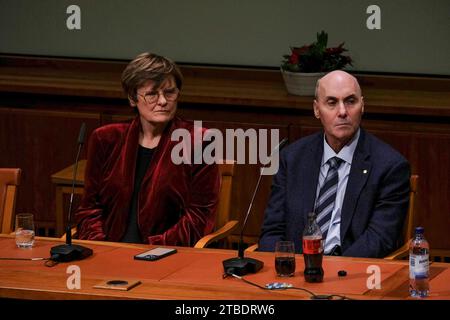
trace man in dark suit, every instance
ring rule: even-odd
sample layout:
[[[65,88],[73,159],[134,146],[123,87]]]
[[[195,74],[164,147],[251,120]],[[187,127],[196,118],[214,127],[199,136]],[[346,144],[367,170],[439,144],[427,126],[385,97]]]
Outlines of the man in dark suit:
[[[303,138],[286,147],[280,154],[280,168],[273,181],[271,195],[266,211],[259,244],[259,251],[274,251],[276,242],[280,240],[294,240],[296,252],[302,252],[302,234],[307,222],[308,213],[314,211],[316,215],[316,220],[323,234],[325,254],[361,257],[384,257],[396,249],[403,225],[408,206],[410,169],[409,164],[398,152],[360,127],[361,117],[364,110],[364,100],[357,79],[343,71],[332,71],[318,81],[314,103],[314,114],[322,123],[323,131]]]

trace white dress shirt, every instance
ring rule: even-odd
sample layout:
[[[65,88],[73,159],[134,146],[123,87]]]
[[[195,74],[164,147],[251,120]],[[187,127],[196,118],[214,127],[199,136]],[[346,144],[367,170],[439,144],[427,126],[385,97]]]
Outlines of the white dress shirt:
[[[336,154],[332,148],[327,143],[324,134],[324,151],[321,163],[318,185],[317,184],[316,200],[326,177],[329,167],[328,160],[333,157],[337,157],[343,160],[338,170],[338,184],[335,202],[328,230],[327,237],[324,242],[324,253],[329,254],[336,245],[341,245],[340,236],[341,211],[342,207],[351,166],[353,157],[360,135],[360,130],[359,128],[352,140],[346,145]]]

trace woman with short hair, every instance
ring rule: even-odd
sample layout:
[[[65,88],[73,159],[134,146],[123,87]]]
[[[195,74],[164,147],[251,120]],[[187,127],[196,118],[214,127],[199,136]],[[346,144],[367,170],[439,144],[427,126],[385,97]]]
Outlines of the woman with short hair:
[[[88,156],[85,177],[85,191],[80,206],[75,213],[78,230],[78,238],[82,239],[183,246],[193,246],[199,239],[213,230],[220,186],[220,177],[217,164],[175,164],[171,157],[172,149],[180,142],[171,140],[172,132],[177,129],[184,129],[191,133],[191,146],[194,151],[194,123],[176,117],[177,101],[183,82],[183,77],[178,67],[170,59],[150,53],[143,53],[130,62],[122,74],[122,86],[132,107],[137,111],[137,115],[131,123],[116,123],[97,128],[90,137],[88,145]]]

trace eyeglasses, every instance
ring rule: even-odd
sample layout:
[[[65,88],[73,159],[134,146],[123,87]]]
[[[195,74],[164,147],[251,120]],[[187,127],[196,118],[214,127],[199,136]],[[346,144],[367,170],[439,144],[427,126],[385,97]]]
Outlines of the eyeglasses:
[[[138,93],[137,94],[137,95],[142,96],[147,104],[151,105],[156,103],[161,95],[163,95],[166,100],[171,102],[176,100],[178,97],[179,93],[179,89],[175,87],[176,88],[170,88],[162,90],[154,91],[149,92],[143,95]]]

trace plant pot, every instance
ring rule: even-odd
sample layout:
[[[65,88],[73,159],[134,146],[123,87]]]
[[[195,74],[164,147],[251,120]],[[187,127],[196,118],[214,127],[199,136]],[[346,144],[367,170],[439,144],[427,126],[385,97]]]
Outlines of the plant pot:
[[[282,74],[285,84],[288,93],[296,95],[305,96],[314,96],[316,84],[317,80],[326,74],[325,72],[313,73],[306,73],[294,72],[286,71],[281,69]]]

